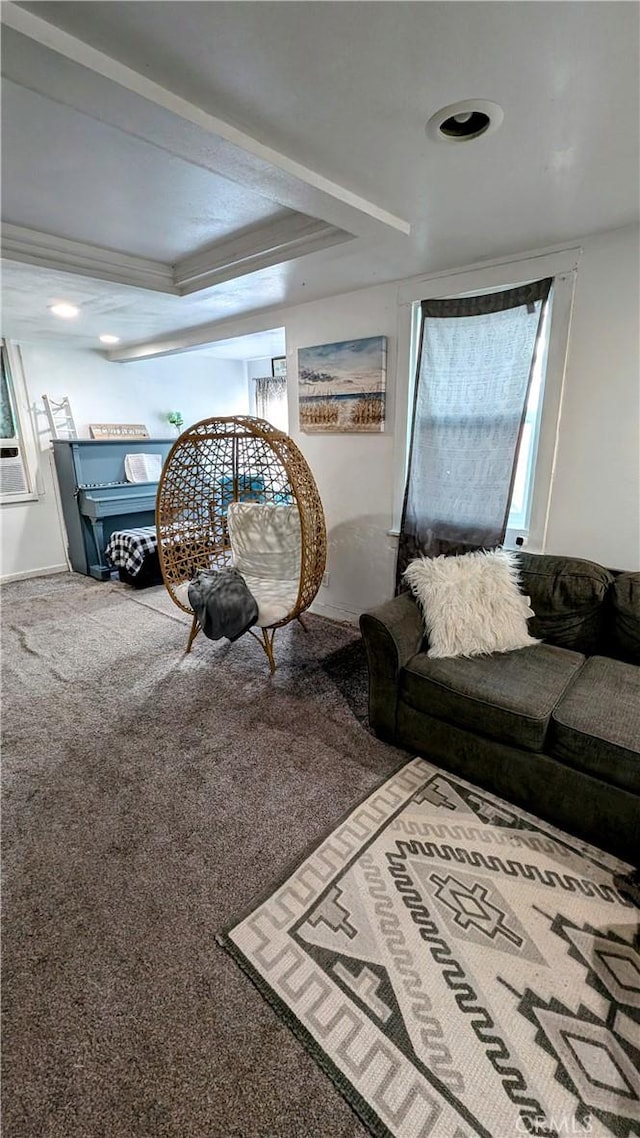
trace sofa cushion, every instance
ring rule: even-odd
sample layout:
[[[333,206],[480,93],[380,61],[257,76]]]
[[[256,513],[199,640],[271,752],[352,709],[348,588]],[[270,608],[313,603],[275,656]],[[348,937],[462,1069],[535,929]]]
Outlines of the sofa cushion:
[[[456,556],[420,557],[411,561],[404,574],[422,610],[428,637],[428,655],[433,658],[481,656],[518,649],[537,643],[527,632],[527,621],[533,614],[526,597],[521,594],[518,583],[519,573],[515,554],[500,549],[492,550],[479,550]]]
[[[606,657],[596,657],[588,660],[553,712],[547,749],[553,757],[625,789],[640,793],[640,667]]]
[[[590,561],[560,556],[520,553],[521,590],[528,595],[535,615],[529,622],[529,634],[551,644],[590,655],[594,654],[601,648],[606,608],[606,598],[614,579],[607,569]]]
[[[584,656],[548,645],[538,645],[508,653],[479,658],[432,658],[421,652],[414,656],[402,671],[400,681],[400,697],[413,708],[460,727],[534,752],[542,750],[551,715],[563,692],[584,662]]]
[[[635,664],[640,664],[640,572],[619,573],[615,578],[611,593],[613,610],[612,633],[612,650],[615,655]]]

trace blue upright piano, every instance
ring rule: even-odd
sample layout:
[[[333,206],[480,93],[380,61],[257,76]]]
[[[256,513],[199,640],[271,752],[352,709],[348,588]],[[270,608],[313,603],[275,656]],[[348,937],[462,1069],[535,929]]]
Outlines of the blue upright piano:
[[[74,571],[105,581],[110,578],[114,570],[106,562],[105,547],[112,533],[117,530],[155,525],[155,508],[158,482],[132,483],[125,480],[125,456],[129,454],[161,454],[163,463],[176,439],[106,440],[53,440],[54,457],[67,536],[70,561]]]

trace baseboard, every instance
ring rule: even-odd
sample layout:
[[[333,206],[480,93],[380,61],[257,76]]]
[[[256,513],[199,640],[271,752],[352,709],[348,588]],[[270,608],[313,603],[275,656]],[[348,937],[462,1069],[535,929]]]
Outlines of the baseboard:
[[[312,605],[309,612],[332,619],[357,625],[359,620],[359,613],[333,605],[327,604],[323,604],[316,600]]]
[[[61,564],[23,572],[5,575],[0,577],[0,584],[5,584],[14,581],[25,580],[37,577],[46,576],[62,573],[69,573],[70,571],[66,564]]]

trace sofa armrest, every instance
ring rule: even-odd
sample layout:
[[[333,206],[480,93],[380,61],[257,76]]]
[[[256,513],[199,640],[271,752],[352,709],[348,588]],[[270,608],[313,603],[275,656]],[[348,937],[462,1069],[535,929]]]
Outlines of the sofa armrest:
[[[399,674],[402,668],[419,650],[425,633],[422,615],[413,597],[405,593],[360,616],[360,626],[367,654],[369,673],[369,716],[370,724],[377,734],[390,740],[395,737]]]

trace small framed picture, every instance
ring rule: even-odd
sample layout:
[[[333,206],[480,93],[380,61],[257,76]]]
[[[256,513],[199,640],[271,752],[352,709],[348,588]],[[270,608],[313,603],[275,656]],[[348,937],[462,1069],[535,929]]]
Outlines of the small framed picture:
[[[287,373],[286,361],[286,357],[279,357],[275,358],[272,358],[272,377],[286,377]]]

